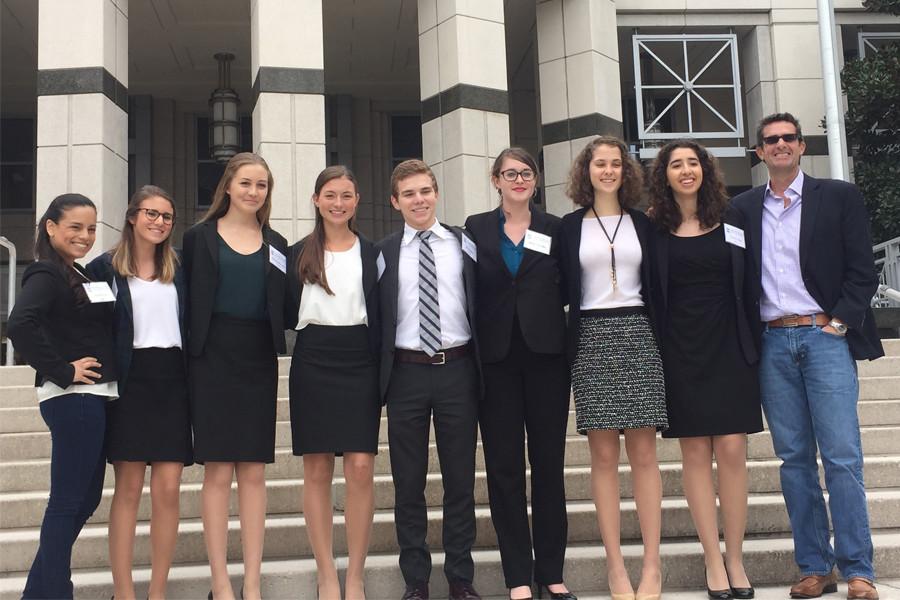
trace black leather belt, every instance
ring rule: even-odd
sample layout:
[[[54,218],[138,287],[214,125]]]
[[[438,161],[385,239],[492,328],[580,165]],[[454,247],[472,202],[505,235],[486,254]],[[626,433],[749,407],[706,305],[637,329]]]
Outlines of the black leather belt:
[[[437,365],[442,365],[448,362],[467,356],[471,353],[471,345],[467,343],[463,345],[439,351],[435,355],[429,356],[425,351],[420,351],[397,348],[395,350],[395,357],[396,361],[420,364]]]

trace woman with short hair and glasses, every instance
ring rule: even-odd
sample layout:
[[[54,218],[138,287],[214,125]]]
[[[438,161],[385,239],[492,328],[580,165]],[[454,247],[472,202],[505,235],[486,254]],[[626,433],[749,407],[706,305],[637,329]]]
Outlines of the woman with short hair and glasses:
[[[119,399],[110,405],[107,416],[107,460],[114,465],[115,490],[110,510],[108,543],[115,598],[135,598],[132,567],[136,520],[145,479],[146,465],[151,464],[151,576],[148,597],[153,600],[165,598],[167,579],[176,544],[179,521],[179,494],[183,466],[192,462],[192,444],[184,345],[186,338],[185,310],[186,296],[184,277],[179,258],[170,241],[176,212],[173,197],[159,187],[146,185],[133,195],[127,207],[121,237],[115,247],[93,260],[87,268],[94,277],[111,285],[116,294],[114,333],[119,374]]]
[[[541,588],[548,588],[552,599],[575,600],[563,582],[563,569],[567,537],[567,524],[563,468],[569,405],[569,377],[565,354],[565,303],[559,265],[559,218],[541,211],[533,202],[538,182],[538,168],[529,152],[516,147],[503,150],[494,161],[490,179],[499,196],[499,206],[491,211],[469,217],[464,225],[477,244],[478,311],[476,319],[485,390],[479,417],[486,466],[492,519],[498,538],[503,570],[510,597],[515,600],[530,598],[532,580]],[[529,527],[526,497],[525,451],[526,440],[531,471],[532,531]]]

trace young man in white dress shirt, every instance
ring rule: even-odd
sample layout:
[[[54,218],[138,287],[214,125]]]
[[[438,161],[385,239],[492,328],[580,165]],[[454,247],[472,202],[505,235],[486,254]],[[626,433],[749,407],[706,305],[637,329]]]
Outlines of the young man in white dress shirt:
[[[438,187],[434,175],[424,161],[412,160],[398,164],[393,173],[391,203],[404,217],[404,228],[378,243],[382,321],[381,392],[387,407],[391,467],[395,490],[395,517],[400,555],[400,566],[406,585],[403,600],[428,600],[431,557],[426,541],[427,525],[425,490],[428,469],[429,429],[433,419],[443,486],[443,527],[444,569],[451,599],[468,600],[480,598],[471,583],[475,572],[470,550],[475,538],[474,485],[477,418],[481,384],[474,323],[475,244],[459,227],[446,227],[437,221],[435,211],[438,200]]]

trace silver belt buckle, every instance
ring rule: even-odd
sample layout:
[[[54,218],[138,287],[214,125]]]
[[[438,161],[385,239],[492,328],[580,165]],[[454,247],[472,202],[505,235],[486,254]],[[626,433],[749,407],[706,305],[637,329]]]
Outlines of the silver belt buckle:
[[[435,355],[431,358],[435,359],[439,358],[440,362],[433,362],[430,364],[435,365],[442,365],[446,364],[446,355],[444,351],[442,351],[435,353]]]

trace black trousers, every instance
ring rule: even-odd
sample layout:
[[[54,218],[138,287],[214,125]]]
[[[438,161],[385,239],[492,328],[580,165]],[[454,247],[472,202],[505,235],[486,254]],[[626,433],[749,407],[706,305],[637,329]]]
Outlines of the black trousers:
[[[398,362],[394,364],[387,394],[388,431],[392,476],[395,489],[395,520],[400,551],[399,563],[406,585],[428,583],[431,572],[431,555],[426,541],[427,521],[425,490],[428,462],[430,424],[433,417],[443,488],[443,524],[442,541],[445,554],[444,572],[449,582],[472,582],[475,567],[470,553],[476,534],[474,503],[475,456],[479,386],[477,369],[471,355],[440,365],[427,365]]]
[[[564,355],[534,353],[525,345],[517,320],[514,324],[509,353],[501,362],[483,365],[485,396],[480,407],[480,427],[486,465],[491,514],[497,535],[506,584],[509,588],[532,584],[532,575],[537,583],[550,584],[562,582],[567,535],[567,521],[564,481],[565,442],[569,408],[569,370]],[[528,458],[531,468],[531,493],[533,536],[533,555],[527,508],[525,469],[526,431]]]

